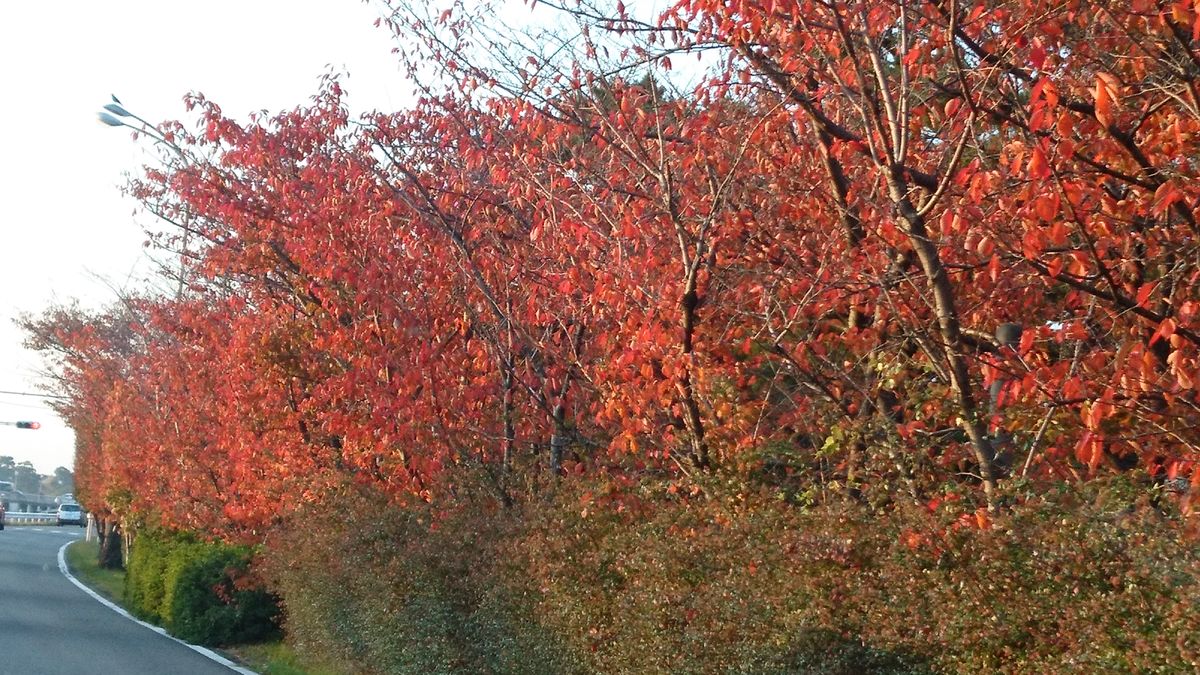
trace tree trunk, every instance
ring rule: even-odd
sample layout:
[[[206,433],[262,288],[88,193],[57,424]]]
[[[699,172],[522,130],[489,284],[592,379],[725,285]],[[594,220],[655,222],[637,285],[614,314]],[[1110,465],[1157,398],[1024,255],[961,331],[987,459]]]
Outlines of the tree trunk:
[[[565,425],[561,419],[557,408],[556,407],[555,424],[555,430],[550,439],[550,468],[552,473],[558,476],[562,471],[562,461],[568,442]]]
[[[100,568],[118,570],[123,569],[122,541],[123,537],[119,524],[112,517],[106,517],[101,526],[97,528],[100,545],[98,563]]]
[[[506,506],[511,506],[511,498],[508,492],[511,467],[515,446],[515,424],[513,415],[514,405],[514,378],[511,365],[505,363],[502,379],[502,418],[503,432],[501,465],[500,490]]]
[[[995,452],[975,398],[966,358],[962,351],[961,328],[956,306],[954,292],[936,246],[929,238],[924,218],[916,209],[908,196],[907,186],[894,169],[888,177],[890,195],[907,227],[907,233],[933,295],[935,313],[937,318],[941,345],[950,376],[952,389],[960,415],[960,425],[968,435],[979,468],[979,472],[989,509],[994,509],[996,482],[994,463]]]
[[[706,440],[703,420],[697,400],[691,375],[694,350],[694,337],[699,301],[696,289],[695,275],[691,274],[687,280],[685,293],[681,302],[683,312],[681,324],[681,351],[685,358],[681,365],[679,378],[677,384],[683,407],[685,425],[689,433],[692,450],[690,459],[695,467],[705,470],[709,469],[711,460]]]

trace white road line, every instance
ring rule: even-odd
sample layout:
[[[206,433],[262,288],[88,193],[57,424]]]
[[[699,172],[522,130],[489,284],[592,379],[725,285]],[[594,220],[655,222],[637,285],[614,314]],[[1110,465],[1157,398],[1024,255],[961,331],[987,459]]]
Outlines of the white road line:
[[[80,581],[69,572],[65,559],[65,550],[72,542],[68,542],[59,549],[57,557],[59,569],[68,580],[99,602],[120,615],[142,626],[182,645],[242,675],[259,675],[256,672],[243,667],[207,648],[185,642],[169,634],[165,629],[140,620],[133,616],[124,609],[100,595]]]

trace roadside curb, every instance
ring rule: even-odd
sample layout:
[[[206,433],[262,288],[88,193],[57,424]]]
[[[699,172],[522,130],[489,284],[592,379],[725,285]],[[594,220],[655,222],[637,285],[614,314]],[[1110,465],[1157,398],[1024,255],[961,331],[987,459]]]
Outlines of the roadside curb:
[[[69,572],[65,558],[65,549],[77,540],[73,540],[64,544],[59,548],[57,558],[60,571],[69,581],[106,607],[126,618],[158,634],[184,646],[229,669],[242,675],[260,675],[255,671],[251,670],[239,665],[210,649],[188,643],[169,634],[164,628],[147,623],[134,617],[127,611],[88,587]]]

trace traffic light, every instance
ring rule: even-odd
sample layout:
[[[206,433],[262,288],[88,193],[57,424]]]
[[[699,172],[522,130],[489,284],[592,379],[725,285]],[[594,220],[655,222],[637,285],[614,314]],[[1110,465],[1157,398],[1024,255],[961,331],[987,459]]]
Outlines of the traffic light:
[[[21,429],[40,429],[40,422],[18,421],[15,426]]]

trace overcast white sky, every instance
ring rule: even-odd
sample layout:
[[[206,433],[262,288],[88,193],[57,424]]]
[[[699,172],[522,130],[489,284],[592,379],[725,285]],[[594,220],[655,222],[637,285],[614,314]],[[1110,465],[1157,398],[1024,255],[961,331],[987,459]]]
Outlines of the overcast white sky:
[[[149,270],[143,255],[143,216],[132,216],[136,204],[118,194],[124,172],[137,170],[145,156],[125,132],[98,124],[95,114],[114,92],[130,110],[153,121],[186,117],[181,100],[188,91],[201,91],[235,117],[260,109],[280,111],[306,102],[329,65],[350,75],[345,84],[352,110],[395,109],[405,102],[408,90],[398,73],[390,35],[372,25],[380,10],[357,0],[66,0],[59,2],[0,2],[0,63],[5,64],[0,101],[0,128],[4,135],[0,177],[0,391],[38,392],[39,360],[21,347],[22,335],[11,322],[22,312],[37,313],[49,303],[76,299],[93,308],[116,299],[98,276],[117,286],[137,287]],[[0,393],[0,421],[37,420],[43,427],[33,432],[0,425],[0,454],[30,461],[44,474],[73,463],[73,434],[35,398]]]

